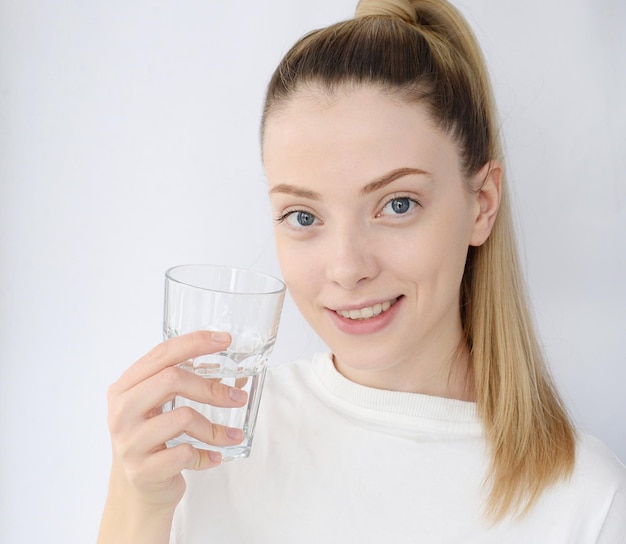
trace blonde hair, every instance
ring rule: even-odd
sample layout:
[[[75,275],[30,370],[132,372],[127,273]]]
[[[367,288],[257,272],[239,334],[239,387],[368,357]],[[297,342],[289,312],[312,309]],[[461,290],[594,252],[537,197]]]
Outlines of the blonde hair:
[[[490,160],[503,158],[492,91],[482,52],[470,27],[458,10],[445,0],[362,0],[358,5],[355,18],[312,32],[296,43],[279,64],[268,86],[261,131],[269,115],[284,105],[299,90],[309,85],[332,92],[346,85],[373,85],[410,103],[418,103],[425,107],[439,128],[453,138],[459,146],[462,167],[468,179]],[[503,179],[501,204],[491,235],[482,246],[470,247],[460,290],[461,317],[471,360],[477,407],[491,451],[491,468],[488,478],[487,516],[496,521],[510,514],[524,515],[547,488],[571,474],[575,456],[575,432],[547,370],[530,314],[519,260],[506,184]]]

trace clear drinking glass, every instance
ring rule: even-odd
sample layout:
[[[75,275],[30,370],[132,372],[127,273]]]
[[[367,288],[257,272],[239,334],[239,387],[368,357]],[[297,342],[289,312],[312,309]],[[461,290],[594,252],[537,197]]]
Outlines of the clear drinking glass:
[[[168,447],[187,442],[198,448],[220,451],[224,461],[249,457],[268,358],[275,343],[285,291],[285,284],[272,276],[248,270],[224,266],[202,265],[183,265],[169,269],[165,275],[164,339],[199,330],[224,331],[232,335],[232,343],[225,351],[198,357],[178,365],[207,379],[212,379],[245,390],[248,394],[248,403],[240,408],[223,408],[197,402],[178,396],[164,405],[163,412],[182,406],[192,407],[214,423],[243,429],[243,442],[235,446],[221,447],[210,445],[184,434],[168,442]]]

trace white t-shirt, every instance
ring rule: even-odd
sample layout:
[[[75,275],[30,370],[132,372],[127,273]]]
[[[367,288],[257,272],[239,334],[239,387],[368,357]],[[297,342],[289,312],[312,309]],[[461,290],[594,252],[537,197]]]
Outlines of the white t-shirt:
[[[268,369],[251,456],[207,471],[186,473],[187,491],[175,514],[171,541],[179,544],[238,543],[296,544],[355,543],[438,543],[551,544],[626,543],[626,468],[596,439],[584,435],[579,438],[575,471],[570,480],[548,489],[521,522],[510,519],[491,527],[482,516],[485,494],[483,483],[490,459],[474,403],[415,394],[372,389],[350,382],[336,371],[329,355],[317,354],[312,361],[301,361]]]

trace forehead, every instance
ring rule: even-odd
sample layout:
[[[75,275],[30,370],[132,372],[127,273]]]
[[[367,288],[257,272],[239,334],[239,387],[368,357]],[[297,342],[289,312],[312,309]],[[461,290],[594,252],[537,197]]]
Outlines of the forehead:
[[[372,87],[344,88],[332,93],[314,87],[301,90],[269,115],[265,124],[263,148],[263,159],[269,183],[289,183],[321,179],[346,180],[356,176],[366,180],[401,167],[417,168],[432,172],[443,166],[458,166],[459,159],[455,143],[433,124],[425,107],[419,104],[409,104],[394,96]]]
[[[380,86],[345,85],[332,89],[328,89],[314,84],[299,87],[297,92],[272,110],[268,115],[265,124],[265,134],[273,126],[279,125],[283,128],[291,124],[309,123],[316,121],[323,123],[329,121],[337,123],[347,121],[357,127],[360,121],[370,124],[374,121],[384,121],[386,117],[390,122],[397,115],[408,110],[419,112],[424,122],[434,129],[425,107],[418,103],[410,103],[400,97],[398,93],[394,93],[383,90]]]

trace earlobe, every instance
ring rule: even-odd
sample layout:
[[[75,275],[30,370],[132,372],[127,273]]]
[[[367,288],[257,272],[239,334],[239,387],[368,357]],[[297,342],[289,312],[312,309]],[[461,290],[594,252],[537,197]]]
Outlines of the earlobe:
[[[485,164],[475,176],[476,183],[480,186],[475,196],[477,204],[477,213],[470,241],[470,245],[475,246],[480,246],[486,241],[493,227],[499,208],[501,197],[501,186],[503,170],[500,162],[493,160]]]

